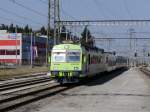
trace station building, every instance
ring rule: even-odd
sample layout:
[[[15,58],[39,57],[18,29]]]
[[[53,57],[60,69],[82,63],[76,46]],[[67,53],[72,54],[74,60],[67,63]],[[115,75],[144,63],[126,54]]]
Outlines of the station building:
[[[46,50],[47,36],[37,36],[25,35],[21,33],[14,33],[0,32],[0,64],[12,63],[15,64],[30,64],[32,59],[32,63],[35,64],[45,64],[46,60]],[[48,42],[50,47],[49,50],[53,45],[53,40],[49,40],[49,42]]]

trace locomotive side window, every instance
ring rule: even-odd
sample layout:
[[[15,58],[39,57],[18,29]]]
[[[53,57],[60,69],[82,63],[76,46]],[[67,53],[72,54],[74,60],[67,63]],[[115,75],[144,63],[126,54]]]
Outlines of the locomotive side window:
[[[82,56],[82,63],[86,63],[86,58],[84,54]]]

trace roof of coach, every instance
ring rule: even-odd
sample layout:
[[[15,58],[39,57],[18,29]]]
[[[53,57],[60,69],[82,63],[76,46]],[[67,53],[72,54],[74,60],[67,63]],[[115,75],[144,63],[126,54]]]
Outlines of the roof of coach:
[[[104,52],[104,54],[108,54],[115,55],[115,52]]]
[[[84,48],[88,51],[99,52],[100,52],[104,53],[104,49],[102,49],[95,47],[86,47]]]

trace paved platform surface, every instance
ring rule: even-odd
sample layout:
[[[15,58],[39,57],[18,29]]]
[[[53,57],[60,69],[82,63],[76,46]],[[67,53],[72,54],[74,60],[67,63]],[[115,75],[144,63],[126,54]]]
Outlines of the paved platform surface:
[[[25,107],[17,111],[23,112],[27,111],[28,112],[150,112],[150,78],[148,77],[144,74],[136,69],[131,69],[129,70],[122,73],[122,74],[109,79],[110,80],[101,81],[105,79],[97,79],[96,81],[89,83],[91,84],[81,86],[69,91],[63,93],[52,100],[51,98],[40,101],[27,107]]]

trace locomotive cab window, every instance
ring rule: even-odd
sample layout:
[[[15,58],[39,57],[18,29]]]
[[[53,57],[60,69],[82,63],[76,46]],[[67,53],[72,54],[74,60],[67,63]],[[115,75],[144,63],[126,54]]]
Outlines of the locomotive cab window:
[[[79,62],[80,60],[80,52],[68,52],[66,57],[66,61],[69,62]]]
[[[65,56],[66,54],[62,52],[54,52],[52,55],[52,61],[55,62],[65,62]]]
[[[82,58],[82,62],[85,63],[86,63],[86,57],[83,53]]]

